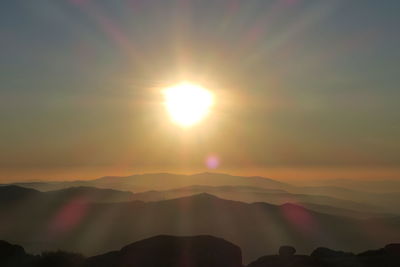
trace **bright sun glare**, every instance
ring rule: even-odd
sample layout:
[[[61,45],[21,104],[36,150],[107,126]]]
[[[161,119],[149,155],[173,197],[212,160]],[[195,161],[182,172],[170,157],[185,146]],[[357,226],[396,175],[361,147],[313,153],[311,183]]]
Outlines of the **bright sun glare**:
[[[186,82],[181,83],[176,85],[165,89],[163,93],[165,100],[165,105],[173,122],[174,122],[183,127],[187,127],[191,126],[195,124],[204,118],[210,111],[210,109],[213,105],[214,101],[214,97],[212,93],[208,90],[199,85]]]

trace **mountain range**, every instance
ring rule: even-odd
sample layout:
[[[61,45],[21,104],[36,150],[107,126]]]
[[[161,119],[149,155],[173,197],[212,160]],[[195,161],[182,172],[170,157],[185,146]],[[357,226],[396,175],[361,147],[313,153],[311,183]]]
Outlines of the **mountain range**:
[[[400,240],[400,217],[392,217],[365,219],[359,219],[317,212],[300,205],[290,203],[275,205],[262,202],[248,203],[223,199],[204,193],[173,199],[146,202],[135,199],[135,194],[128,192],[120,192],[113,190],[103,190],[92,188],[75,188],[46,192],[14,186],[2,186],[0,190],[0,218],[0,238],[24,245],[28,251],[35,252],[52,249],[62,249],[81,252],[87,255],[93,255],[117,249],[130,242],[161,234],[185,236],[206,234],[224,238],[242,247],[244,261],[248,262],[262,255],[272,253],[282,244],[291,244],[297,247],[300,253],[307,253],[317,246],[324,246],[346,250],[359,251],[373,247],[377,247]]]
[[[280,190],[281,195],[279,197],[279,191],[269,191],[269,197],[261,197],[261,199],[255,199],[255,201],[265,201],[282,205],[282,201],[277,201],[278,198],[283,199],[287,202],[311,203],[312,204],[325,205],[352,210],[359,212],[370,212],[391,213],[400,214],[400,192],[382,192],[379,189],[378,192],[358,190],[356,186],[356,182],[352,181],[352,190],[346,187],[326,185],[326,186],[297,186],[268,178],[256,176],[248,177],[236,176],[220,173],[202,173],[191,175],[187,175],[163,173],[155,173],[153,174],[145,174],[122,177],[113,177],[109,176],[93,180],[58,182],[41,182],[23,183],[15,184],[23,187],[32,188],[43,191],[57,190],[72,187],[93,187],[126,191],[130,191],[136,193],[141,193],[149,191],[169,191],[182,188],[194,186],[223,187],[229,186],[236,187],[251,187],[256,189]],[[358,181],[359,188],[363,188],[363,181]],[[243,200],[235,197],[233,199],[242,201]],[[203,192],[210,192],[210,188]],[[394,190],[399,187],[393,187]]]

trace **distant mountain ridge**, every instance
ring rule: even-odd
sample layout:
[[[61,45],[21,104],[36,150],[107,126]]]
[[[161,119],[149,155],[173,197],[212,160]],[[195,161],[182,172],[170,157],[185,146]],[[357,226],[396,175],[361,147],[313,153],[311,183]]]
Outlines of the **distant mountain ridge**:
[[[74,198],[85,198],[86,201],[95,202],[123,202],[135,200],[133,192],[122,191],[110,189],[103,189],[91,187],[74,187],[51,191],[43,192],[33,189],[14,185],[4,186],[0,186],[0,205],[8,204],[12,202],[27,201],[59,201],[57,200],[67,201]]]
[[[370,205],[320,195],[311,195],[290,193],[280,189],[269,189],[245,186],[202,186],[197,185],[163,191],[151,191],[134,194],[133,198],[137,200],[148,201],[157,201],[193,195],[201,193],[208,193],[219,197],[225,199],[233,200],[250,203],[257,202],[266,202],[278,205],[288,202],[297,203],[309,207],[313,210],[325,213],[328,211],[334,212],[338,215],[367,218],[369,217],[384,216],[383,212],[376,207]],[[341,212],[343,209],[346,211]]]
[[[210,173],[208,172],[190,175],[163,173],[159,173],[141,174],[123,177],[113,176],[104,177],[93,180],[80,181],[31,183],[20,183],[16,185],[37,189],[43,191],[56,190],[70,187],[83,186],[129,191],[136,193],[150,191],[164,191],[179,188],[197,185],[204,186],[241,186],[256,187],[268,189],[284,190],[291,194],[323,196],[361,203],[376,207],[375,211],[379,210],[385,213],[395,213],[400,214],[400,192],[389,193],[367,192],[335,186],[297,186],[267,178],[256,176],[248,177],[236,176],[220,173]],[[327,205],[329,203],[315,203]]]
[[[314,211],[328,214],[351,217],[360,218],[389,217],[394,215],[379,213],[370,211],[377,209],[363,204],[322,196],[312,196],[296,194],[291,194],[285,191],[277,189],[268,189],[252,187],[228,186],[213,187],[207,186],[192,186],[164,191],[151,191],[135,194],[131,192],[90,187],[74,187],[52,191],[42,192],[32,189],[12,185],[10,186],[0,186],[0,197],[2,196],[8,201],[0,201],[0,205],[16,201],[50,201],[54,202],[61,201],[65,202],[75,198],[83,198],[89,202],[99,203],[140,201],[151,202],[172,199],[206,193],[228,200],[232,200],[250,203],[259,202],[264,202],[279,205],[290,202],[303,206]],[[11,196],[9,191],[14,192]],[[17,193],[19,188],[21,192]]]
[[[206,185],[215,186],[219,185],[223,186],[228,185],[257,186],[267,188],[273,188],[277,189],[289,186],[288,184],[267,178],[255,176],[253,177],[244,177],[218,173],[210,173],[206,172],[190,175],[164,173],[159,173],[141,174],[121,177],[117,176],[108,176],[92,180],[58,182],[44,182],[18,183],[15,185],[37,189],[43,191],[55,190],[75,186],[90,186],[102,188],[107,188],[121,190],[119,189],[137,192],[152,190],[165,190],[194,185]]]

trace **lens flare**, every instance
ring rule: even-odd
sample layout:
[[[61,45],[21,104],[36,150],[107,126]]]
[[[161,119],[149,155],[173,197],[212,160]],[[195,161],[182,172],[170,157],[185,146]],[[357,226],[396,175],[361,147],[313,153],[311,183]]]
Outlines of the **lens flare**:
[[[217,169],[220,164],[220,160],[218,156],[214,155],[209,155],[206,159],[206,161],[205,162],[208,169]]]

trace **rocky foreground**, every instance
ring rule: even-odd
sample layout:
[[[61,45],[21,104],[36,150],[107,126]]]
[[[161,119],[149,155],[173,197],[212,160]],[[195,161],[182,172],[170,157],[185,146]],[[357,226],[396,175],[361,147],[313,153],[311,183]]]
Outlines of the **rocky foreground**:
[[[5,267],[131,267],[243,267],[241,249],[237,246],[225,240],[211,236],[178,237],[162,235],[139,241],[126,246],[119,250],[87,258],[79,254],[61,251],[51,252],[45,252],[40,255],[33,255],[26,253],[23,247],[11,244],[5,241],[0,241],[0,266]],[[282,246],[279,250],[277,255],[270,255],[264,256],[247,265],[247,267],[383,267],[400,267],[400,244],[390,244],[381,249],[368,251],[358,254],[333,250],[321,247],[316,249],[309,255],[296,255],[296,248],[289,246]]]

